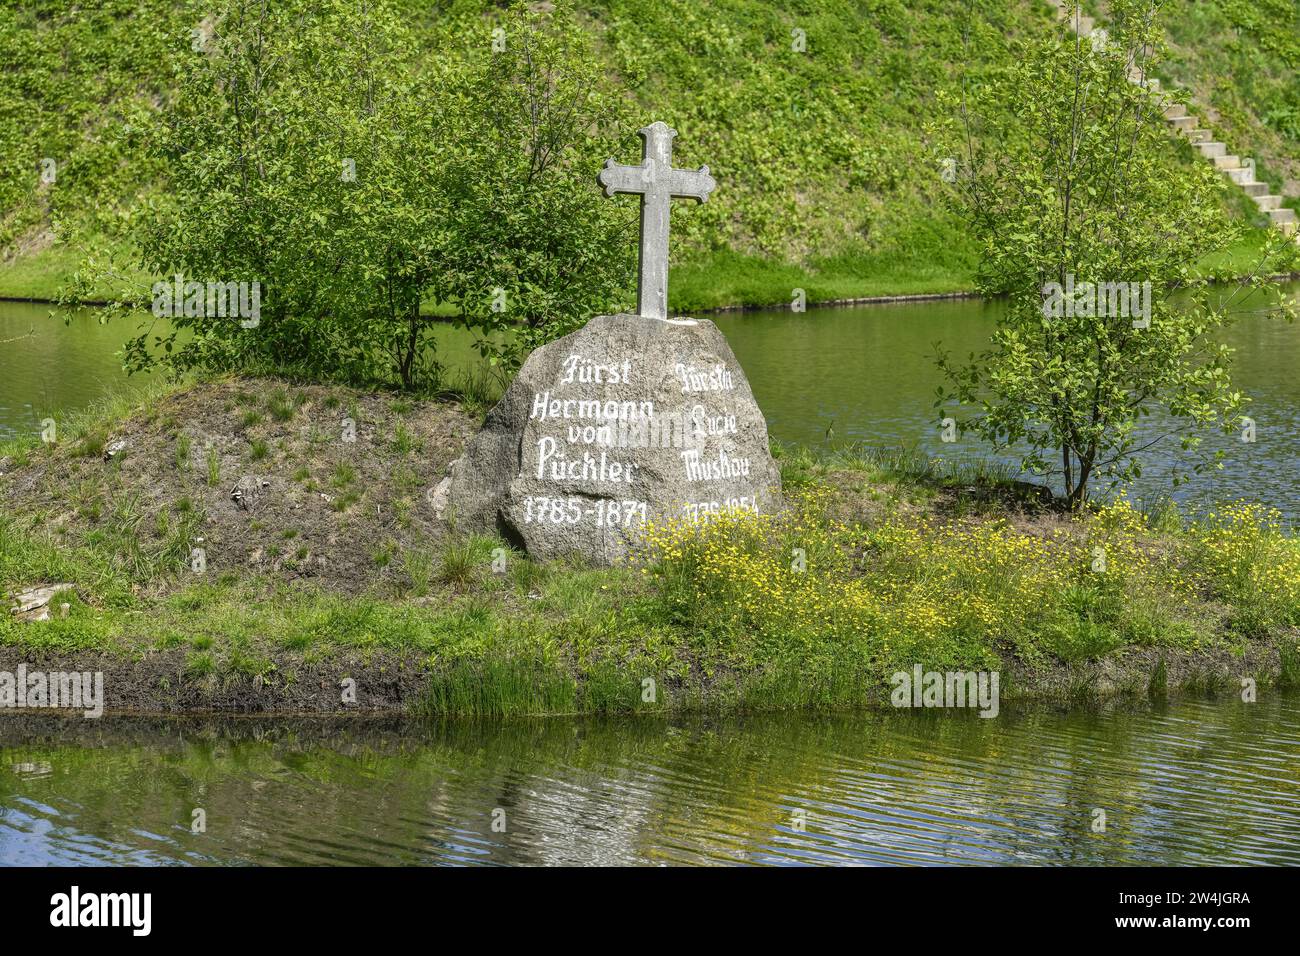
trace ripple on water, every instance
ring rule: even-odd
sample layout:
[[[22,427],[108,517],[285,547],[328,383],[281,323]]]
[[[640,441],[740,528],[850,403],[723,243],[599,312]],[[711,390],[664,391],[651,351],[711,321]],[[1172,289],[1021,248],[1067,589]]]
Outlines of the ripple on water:
[[[38,735],[0,740],[0,862],[11,864],[566,864],[826,864],[929,865],[1300,864],[1300,698],[1274,698],[1249,706],[1233,700],[1181,703],[1161,711],[1094,713],[1008,712],[993,721],[970,715],[874,713],[830,718],[785,715],[724,721],[562,721],[486,724],[457,723],[314,734],[310,723],[249,731],[247,721],[192,733],[190,723],[107,720],[85,741]],[[190,831],[195,807],[206,812],[206,833]],[[1096,808],[1108,815],[1105,834],[1091,832]]]

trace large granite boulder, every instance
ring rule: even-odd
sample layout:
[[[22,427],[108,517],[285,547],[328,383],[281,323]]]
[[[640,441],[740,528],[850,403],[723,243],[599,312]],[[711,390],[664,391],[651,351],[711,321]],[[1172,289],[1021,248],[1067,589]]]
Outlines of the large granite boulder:
[[[698,518],[729,509],[771,510],[779,503],[780,475],[770,455],[766,425],[743,372],[723,335],[710,320],[667,320],[624,314],[594,317],[584,328],[535,350],[453,470],[445,514],[460,530],[497,533],[541,560],[575,553],[600,563],[615,563],[638,541],[642,523]]]

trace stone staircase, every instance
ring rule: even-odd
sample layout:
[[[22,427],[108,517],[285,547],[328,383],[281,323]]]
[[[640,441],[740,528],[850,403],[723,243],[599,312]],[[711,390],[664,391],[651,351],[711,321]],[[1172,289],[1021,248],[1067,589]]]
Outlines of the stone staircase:
[[[1282,207],[1283,196],[1270,194],[1268,184],[1255,180],[1255,161],[1229,153],[1226,144],[1215,140],[1211,131],[1199,126],[1199,117],[1189,112],[1186,104],[1174,103],[1168,94],[1162,93],[1159,79],[1145,76],[1140,68],[1132,66],[1128,77],[1132,82],[1142,85],[1158,98],[1163,107],[1164,118],[1173,132],[1185,138],[1210,162],[1243,190],[1276,227],[1300,243],[1300,231],[1295,210]],[[1050,0],[1061,19],[1068,20],[1068,28],[1081,37],[1091,37],[1097,27],[1094,18],[1078,13],[1070,15],[1065,0]]]

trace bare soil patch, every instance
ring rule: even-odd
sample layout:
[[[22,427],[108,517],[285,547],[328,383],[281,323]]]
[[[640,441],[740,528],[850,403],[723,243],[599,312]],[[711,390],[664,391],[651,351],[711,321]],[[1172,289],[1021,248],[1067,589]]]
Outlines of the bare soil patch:
[[[477,425],[457,404],[323,385],[294,385],[271,379],[237,379],[203,384],[162,398],[145,411],[106,430],[39,450],[28,463],[0,477],[8,513],[68,545],[115,536],[138,543],[145,552],[172,549],[187,569],[152,581],[141,590],[151,597],[193,583],[191,551],[201,548],[205,574],[252,570],[283,582],[310,582],[345,593],[356,593],[390,583],[402,575],[402,555],[414,549],[432,549],[447,532],[431,504],[432,492]]]

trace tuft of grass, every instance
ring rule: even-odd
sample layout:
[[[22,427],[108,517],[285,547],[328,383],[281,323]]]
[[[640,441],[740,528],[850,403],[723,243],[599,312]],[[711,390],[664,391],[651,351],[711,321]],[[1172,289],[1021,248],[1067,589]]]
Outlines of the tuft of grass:
[[[578,709],[578,686],[573,677],[558,666],[536,657],[509,657],[504,659],[458,660],[437,669],[430,675],[426,694],[416,706],[416,712],[428,715],[470,717],[509,717],[576,713]]]
[[[434,577],[434,564],[432,556],[424,549],[411,549],[403,553],[403,570],[407,578],[409,592],[414,596],[421,597],[429,593]]]
[[[1147,525],[1153,532],[1173,535],[1182,531],[1184,523],[1178,504],[1174,499],[1168,496],[1161,496],[1152,504],[1145,508]]]
[[[108,438],[106,432],[101,428],[95,428],[83,434],[77,445],[76,453],[82,457],[91,458],[103,457]]]
[[[345,462],[340,462],[336,466],[331,476],[330,482],[331,486],[337,489],[342,489],[346,488],[354,482],[356,478],[356,468],[349,463]]]
[[[373,565],[380,568],[385,568],[390,565],[394,556],[396,549],[396,543],[391,540],[387,540],[374,548],[371,552],[371,560]]]
[[[266,408],[272,419],[277,422],[284,423],[292,420],[296,411],[298,404],[282,386],[272,390],[266,400]]]
[[[1280,650],[1280,667],[1279,684],[1283,687],[1292,688],[1300,687],[1300,642],[1293,640],[1283,641]]]
[[[420,449],[421,444],[414,434],[407,427],[404,422],[399,421],[396,426],[394,434],[393,447],[397,453],[404,456]]]
[[[1169,693],[1169,663],[1166,663],[1165,658],[1161,657],[1153,668],[1151,674],[1151,679],[1147,683],[1147,691],[1148,695],[1157,699],[1163,697]]]
[[[412,494],[421,490],[424,486],[424,482],[414,468],[407,465],[397,465],[393,471],[392,475],[395,486],[398,490],[407,494]]]
[[[392,504],[394,516],[394,519],[398,526],[404,529],[410,529],[412,522],[413,503],[409,498],[402,497],[394,500]]]
[[[337,512],[345,512],[361,500],[361,493],[357,490],[353,488],[348,488],[335,496],[330,503],[333,510]]]
[[[465,586],[477,580],[490,571],[494,550],[502,546],[499,540],[489,536],[476,535],[463,539],[449,539],[444,543],[438,566],[437,578],[440,583]]]
[[[189,679],[199,680],[215,675],[217,668],[216,658],[212,652],[206,650],[193,652],[187,655],[185,666],[185,674]]]
[[[507,384],[500,371],[484,363],[479,363],[461,370],[458,377],[448,385],[448,393],[459,401],[466,412],[472,416],[478,416],[484,413],[502,397]]]
[[[549,577],[547,566],[536,561],[520,556],[509,564],[509,572],[512,582],[517,590],[524,595],[539,592]]]

